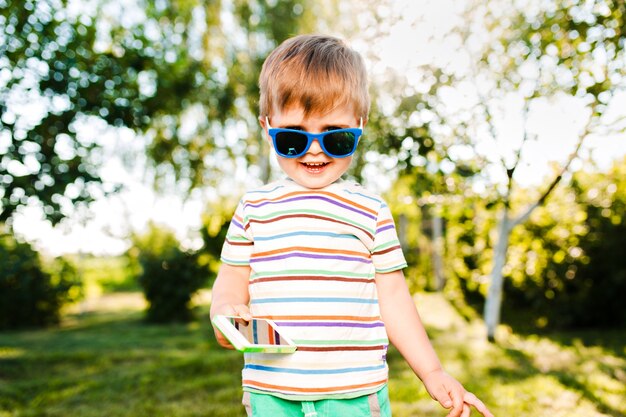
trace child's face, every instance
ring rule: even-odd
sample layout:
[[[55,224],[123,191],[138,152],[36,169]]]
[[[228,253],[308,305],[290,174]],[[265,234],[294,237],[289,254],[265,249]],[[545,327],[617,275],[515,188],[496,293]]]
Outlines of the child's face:
[[[287,158],[276,155],[278,162],[283,171],[292,179],[301,186],[312,189],[323,188],[339,179],[348,169],[352,161],[352,156],[341,158],[333,158],[324,153],[318,141],[314,140],[306,153],[298,158]],[[359,127],[360,120],[356,118],[354,111],[351,107],[340,107],[325,115],[315,114],[305,116],[302,107],[289,107],[289,108],[273,112],[269,120],[272,128],[285,128],[301,130],[313,133],[319,133],[329,130]],[[259,118],[270,145],[273,146],[272,141],[267,132],[267,126],[264,118]]]

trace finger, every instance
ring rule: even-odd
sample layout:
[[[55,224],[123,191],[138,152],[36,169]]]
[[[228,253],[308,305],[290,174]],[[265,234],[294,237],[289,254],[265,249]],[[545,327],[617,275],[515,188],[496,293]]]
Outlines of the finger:
[[[464,396],[464,401],[467,405],[472,406],[482,415],[486,417],[493,417],[493,415],[488,409],[485,404],[472,393],[466,392]]]
[[[457,410],[457,412],[454,416],[461,416],[464,408],[463,396],[465,392],[465,391],[461,386],[460,390],[452,390],[450,393],[450,397],[452,398],[453,404],[453,410]]]
[[[234,347],[225,337],[218,329],[214,328],[214,333],[217,341],[219,345],[225,348],[230,349],[234,349]]]
[[[216,315],[233,316],[237,314],[236,310],[233,305],[227,304],[219,306],[216,310],[211,312],[211,319]],[[234,347],[215,325],[212,325],[214,332],[215,337],[219,345],[225,348],[230,349],[234,349]]]
[[[451,400],[452,404],[452,408],[449,414],[450,417],[461,417],[464,410],[464,406],[463,397],[464,391],[461,386],[461,390],[450,390],[448,395]]]
[[[462,417],[470,417],[471,409],[471,408],[469,405],[465,404],[463,404],[463,410],[461,416]]]
[[[242,318],[245,322],[249,322],[252,318],[248,306],[243,304],[240,304],[232,306],[234,310],[236,316],[238,316]],[[248,324],[246,323],[241,323],[244,324]]]
[[[462,406],[460,407],[453,407],[447,415],[446,417],[462,417],[461,414],[463,412],[463,408]]]
[[[221,336],[218,336],[217,338],[218,344],[224,348],[233,350],[235,349],[234,347],[228,340]]]

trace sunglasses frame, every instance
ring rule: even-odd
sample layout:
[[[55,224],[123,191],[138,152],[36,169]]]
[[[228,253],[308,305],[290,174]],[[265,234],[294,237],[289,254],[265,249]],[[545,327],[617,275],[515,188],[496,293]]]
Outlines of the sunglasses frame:
[[[265,117],[267,130],[273,142],[275,152],[280,156],[286,158],[298,158],[306,154],[314,140],[317,140],[321,148],[326,155],[333,158],[344,158],[353,155],[356,150],[359,140],[363,133],[363,118],[360,119],[360,128],[352,128],[338,129],[317,133],[312,133],[301,130],[281,128],[273,128],[270,126],[268,116]],[[351,151],[345,155],[334,155],[327,151],[326,147],[324,145],[324,137],[330,134],[348,132],[355,134],[355,142]],[[295,155],[290,155],[284,154],[278,151],[276,135],[283,132],[296,133],[305,136],[307,139],[307,143],[304,150],[300,153]]]

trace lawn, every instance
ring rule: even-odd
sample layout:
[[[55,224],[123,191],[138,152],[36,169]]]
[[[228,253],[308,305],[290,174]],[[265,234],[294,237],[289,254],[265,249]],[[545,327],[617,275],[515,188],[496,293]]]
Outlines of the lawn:
[[[240,401],[240,370],[243,360],[237,352],[222,350],[215,342],[208,322],[205,298],[198,310],[198,320],[186,325],[148,325],[142,322],[142,303],[132,303],[132,295],[115,302],[115,297],[102,304],[91,302],[86,308],[67,314],[61,326],[55,329],[0,333],[0,417],[50,416],[108,417],[245,416]],[[495,346],[484,341],[484,331],[479,322],[467,323],[438,295],[420,295],[417,299],[425,323],[446,368],[488,404],[496,416],[569,417],[626,416],[626,336],[623,331],[560,333],[547,336],[517,335],[503,329],[499,336],[500,343]],[[393,348],[388,356],[391,369],[390,388],[394,417],[420,416],[425,417],[445,416],[446,412],[433,402]]]

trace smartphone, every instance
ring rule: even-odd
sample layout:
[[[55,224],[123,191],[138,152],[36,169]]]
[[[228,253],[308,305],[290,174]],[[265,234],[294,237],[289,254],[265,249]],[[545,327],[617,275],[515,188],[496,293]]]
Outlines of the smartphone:
[[[292,353],[296,351],[297,347],[292,340],[282,334],[279,329],[273,321],[266,319],[252,318],[246,325],[236,320],[243,321],[240,317],[217,315],[211,320],[217,328],[229,341],[237,350],[244,352],[287,353]]]

